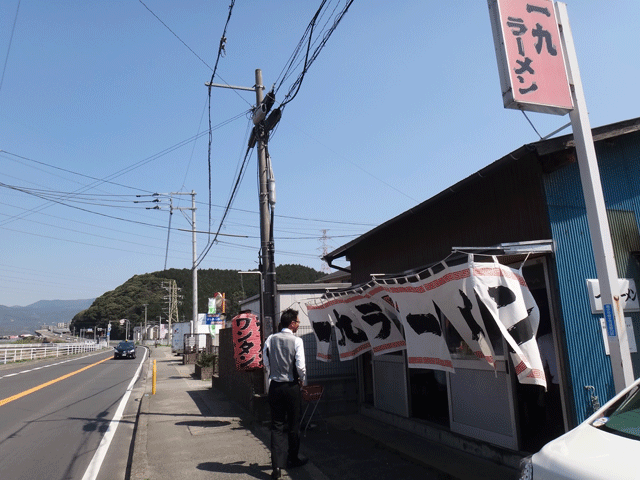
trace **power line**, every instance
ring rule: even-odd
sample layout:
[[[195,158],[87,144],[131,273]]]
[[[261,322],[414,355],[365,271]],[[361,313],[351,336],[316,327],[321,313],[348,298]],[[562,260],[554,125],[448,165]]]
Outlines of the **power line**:
[[[105,226],[62,217],[50,214],[47,214],[47,218],[51,218],[65,221],[97,229],[107,230],[111,233],[120,233],[132,237],[138,237],[146,239],[156,239],[156,237],[135,233],[129,230],[126,231],[122,230],[118,230],[111,227],[105,227]],[[47,223],[31,219],[23,219],[23,221],[45,226],[60,228],[60,224]],[[0,205],[3,205],[15,208],[20,208],[20,207],[2,202],[0,202]],[[9,215],[0,212],[0,215],[8,217]],[[81,233],[87,232],[87,229],[85,228]]]
[[[0,91],[2,88],[5,74],[12,43],[12,41],[17,21],[18,14],[20,6],[21,0],[19,0],[15,15],[8,46],[2,73],[2,76],[0,80]]]
[[[209,201],[208,220],[209,230],[211,230],[211,225],[212,219],[211,214],[212,192],[211,178],[212,180],[211,163],[212,134],[211,119],[211,85],[208,88],[208,108],[209,130],[208,152],[207,156],[208,174],[208,197]],[[231,18],[235,0],[231,0],[228,15],[223,30],[219,44],[215,65],[212,74],[211,79],[209,83],[212,84],[217,71],[219,60],[225,50],[226,40],[226,31]],[[207,246],[209,246],[210,238],[208,240]]]
[[[75,195],[94,188],[104,183],[107,183],[139,191],[139,188],[124,185],[112,181],[113,179],[123,175],[143,166],[162,157],[208,133],[209,132],[205,131],[182,141],[118,171],[106,177],[101,179],[93,177],[35,160],[0,149],[0,153],[5,153],[26,160],[69,173],[94,180],[94,182],[84,186],[75,191],[70,193],[70,195]],[[32,213],[38,212],[50,206],[50,204],[45,204],[26,211],[20,216],[16,216],[10,220],[5,221],[5,224],[10,221],[16,220]],[[215,129],[220,128],[246,115],[245,111],[217,125]]]
[[[206,66],[211,70],[212,70],[210,66],[190,47],[163,21],[159,17],[141,0],[138,1],[164,26],[192,53]]]
[[[281,87],[283,82],[290,74],[296,63],[295,61],[299,54],[302,46],[305,42],[305,38],[308,37],[303,68],[295,82],[291,85],[283,101],[280,105],[281,110],[290,102],[293,100],[299,91],[305,76],[310,67],[326,44],[328,40],[333,33],[353,2],[353,0],[348,0],[341,12],[335,16],[333,24],[325,33],[317,47],[311,53],[311,47],[316,24],[321,15],[326,4],[326,0],[323,0],[306,29],[291,59],[279,85],[276,91]],[[337,10],[337,5],[333,11]]]
[[[65,203],[61,200],[47,199],[37,194],[21,188],[5,184],[0,181],[0,187],[1,187],[17,191],[33,196],[47,200],[50,203],[59,204],[65,206],[96,215],[127,222],[151,227],[164,229],[166,227],[138,221],[136,221],[127,219],[93,211]],[[9,222],[8,220],[0,224],[4,226],[4,225]],[[13,220],[17,218],[16,216],[9,218]],[[28,210],[28,212],[32,212],[33,210]]]
[[[202,262],[216,241],[231,206],[234,200],[240,184],[244,176],[248,162],[249,155],[252,149],[248,147],[242,164],[242,165],[237,177],[231,194],[224,212],[214,239],[208,242],[207,246],[204,250],[198,257],[197,262],[197,267]]]

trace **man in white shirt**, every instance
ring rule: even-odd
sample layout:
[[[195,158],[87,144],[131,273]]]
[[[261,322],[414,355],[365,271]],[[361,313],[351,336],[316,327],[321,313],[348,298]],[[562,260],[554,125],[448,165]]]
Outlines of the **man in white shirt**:
[[[306,384],[306,370],[303,340],[295,335],[299,326],[298,310],[288,309],[281,313],[280,324],[280,332],[270,335],[265,342],[263,350],[263,362],[268,374],[270,383],[269,387],[268,398],[271,410],[271,453],[273,470],[271,478],[276,479],[281,477],[281,468],[285,467],[290,468],[298,467],[306,464],[307,459],[300,459],[298,455],[300,444],[299,429],[301,396],[300,387]]]

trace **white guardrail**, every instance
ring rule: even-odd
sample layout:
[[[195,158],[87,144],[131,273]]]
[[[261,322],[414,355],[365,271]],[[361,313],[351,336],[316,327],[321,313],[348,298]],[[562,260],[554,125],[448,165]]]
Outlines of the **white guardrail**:
[[[70,343],[68,344],[56,343],[36,346],[11,344],[0,345],[0,364],[4,364],[21,361],[40,359],[51,357],[57,357],[100,350],[106,348],[106,344],[86,343]]]

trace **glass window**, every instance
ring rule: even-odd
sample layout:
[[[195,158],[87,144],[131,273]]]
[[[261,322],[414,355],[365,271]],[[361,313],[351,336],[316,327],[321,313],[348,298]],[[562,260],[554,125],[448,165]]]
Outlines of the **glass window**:
[[[601,429],[619,435],[637,440],[640,440],[640,390],[637,386],[617,404],[612,407],[607,420],[606,416],[593,423],[596,425],[602,424]]]

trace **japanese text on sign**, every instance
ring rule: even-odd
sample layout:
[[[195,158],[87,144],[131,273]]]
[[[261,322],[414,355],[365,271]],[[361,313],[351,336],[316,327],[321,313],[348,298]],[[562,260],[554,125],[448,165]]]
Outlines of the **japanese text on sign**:
[[[256,316],[252,314],[241,314],[233,318],[232,323],[232,330],[234,350],[234,357],[237,370],[249,370],[262,367],[261,337],[260,330],[260,322]]]
[[[503,98],[505,107],[547,113],[564,114],[574,109],[566,71],[554,6],[552,0],[489,0],[495,47],[498,61]]]

